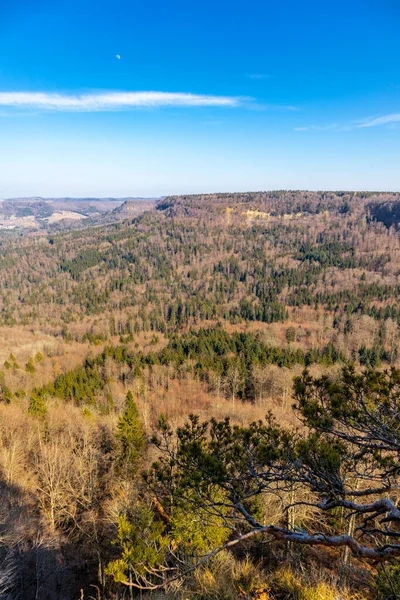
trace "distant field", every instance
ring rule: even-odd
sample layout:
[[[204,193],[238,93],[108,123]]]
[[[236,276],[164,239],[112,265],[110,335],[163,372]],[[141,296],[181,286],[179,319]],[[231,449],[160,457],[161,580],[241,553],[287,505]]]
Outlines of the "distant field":
[[[117,198],[16,198],[7,200],[0,200],[0,229],[7,230],[19,230],[24,231],[43,229],[68,229],[80,226],[79,222],[87,218],[90,225],[99,225],[120,220],[133,215],[138,215],[147,210],[151,210],[154,205],[154,199]]]

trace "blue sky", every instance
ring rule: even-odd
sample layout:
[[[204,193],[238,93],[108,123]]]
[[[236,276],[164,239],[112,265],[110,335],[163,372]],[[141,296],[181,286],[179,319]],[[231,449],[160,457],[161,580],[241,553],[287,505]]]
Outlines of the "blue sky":
[[[254,0],[155,1],[115,0],[52,2],[45,0],[1,0],[0,11],[0,197],[27,195],[60,196],[156,196],[164,194],[271,189],[355,189],[400,190],[400,7],[397,0],[336,1]]]

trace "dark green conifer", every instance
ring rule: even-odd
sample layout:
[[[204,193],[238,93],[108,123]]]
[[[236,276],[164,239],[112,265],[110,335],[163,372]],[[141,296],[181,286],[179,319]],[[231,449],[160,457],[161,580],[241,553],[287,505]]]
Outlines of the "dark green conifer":
[[[30,399],[28,411],[32,416],[43,421],[46,417],[48,412],[47,406],[43,398],[37,394],[33,394]]]
[[[140,457],[144,449],[145,443],[145,435],[143,427],[139,417],[139,413],[131,392],[129,390],[126,397],[126,407],[117,424],[117,432],[116,436],[120,443],[120,460],[121,464],[130,465],[134,465]]]

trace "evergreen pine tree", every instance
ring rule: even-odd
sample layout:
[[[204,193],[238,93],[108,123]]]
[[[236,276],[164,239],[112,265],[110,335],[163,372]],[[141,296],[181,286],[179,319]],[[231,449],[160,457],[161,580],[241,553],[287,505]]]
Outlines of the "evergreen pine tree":
[[[125,410],[119,419],[117,426],[117,432],[116,436],[120,443],[120,463],[127,465],[134,465],[141,455],[144,449],[145,443],[145,436],[142,424],[139,418],[139,413],[133,398],[131,391],[128,391],[126,398]]]
[[[48,411],[47,406],[43,398],[37,394],[33,394],[30,399],[28,411],[32,416],[41,420],[45,419],[47,415]]]

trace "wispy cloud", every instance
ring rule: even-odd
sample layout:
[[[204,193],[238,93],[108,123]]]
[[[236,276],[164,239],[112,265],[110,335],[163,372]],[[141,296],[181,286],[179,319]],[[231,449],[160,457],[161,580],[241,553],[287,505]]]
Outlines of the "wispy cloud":
[[[15,109],[30,109],[50,111],[82,112],[111,111],[121,111],[141,107],[161,107],[165,106],[184,107],[240,107],[246,102],[251,102],[251,98],[224,96],[205,95],[186,93],[178,93],[147,91],[140,92],[116,92],[92,93],[75,95],[41,92],[0,92],[0,106]]]
[[[346,125],[342,125],[335,123],[334,124],[326,125],[315,125],[296,127],[295,126],[294,131],[347,131],[352,127],[350,127]]]
[[[294,128],[294,131],[349,131],[362,128],[389,125],[400,122],[400,113],[394,113],[378,117],[372,117],[356,120],[346,124],[335,123],[327,125],[315,125],[301,126]]]
[[[357,126],[359,127],[371,127],[389,124],[395,123],[400,121],[400,113],[395,113],[369,119],[362,123]]]
[[[278,111],[298,111],[299,109],[298,107],[291,105],[286,105],[268,104],[260,102],[261,103],[251,103],[249,102],[246,106],[248,109],[256,111],[271,111],[269,110]]]

